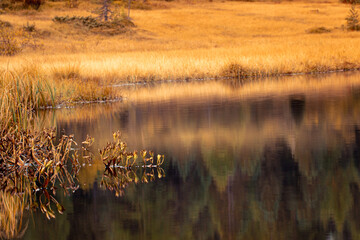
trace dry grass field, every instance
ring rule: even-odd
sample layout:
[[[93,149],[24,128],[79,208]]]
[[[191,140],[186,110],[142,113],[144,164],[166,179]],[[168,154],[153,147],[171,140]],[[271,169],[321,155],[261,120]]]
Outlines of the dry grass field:
[[[48,85],[52,86],[57,94],[55,98],[56,102],[80,100],[103,99],[120,95],[108,89],[99,90],[98,86],[107,86],[115,83],[162,80],[233,77],[281,75],[291,73],[311,73],[360,68],[360,32],[346,31],[346,19],[350,6],[334,0],[329,1],[289,2],[160,2],[151,1],[152,10],[131,10],[131,17],[136,26],[123,34],[113,36],[98,34],[51,21],[56,16],[84,16],[93,15],[94,4],[83,1],[77,9],[67,8],[64,2],[47,2],[39,11],[27,10],[0,14],[0,20],[9,22],[15,27],[20,28],[28,23],[35,24],[36,31],[34,39],[35,47],[28,47],[14,57],[0,57],[0,73],[11,72],[21,77],[24,73],[38,76],[46,80]],[[321,27],[325,28],[324,33],[319,33]]]

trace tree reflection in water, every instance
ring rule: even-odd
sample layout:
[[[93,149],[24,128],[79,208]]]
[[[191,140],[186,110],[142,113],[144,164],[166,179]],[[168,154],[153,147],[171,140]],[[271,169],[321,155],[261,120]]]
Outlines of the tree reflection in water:
[[[71,198],[62,199],[68,210],[68,215],[59,217],[53,225],[43,221],[43,217],[35,216],[36,223],[43,223],[47,230],[40,230],[30,224],[24,239],[230,239],[360,239],[360,153],[360,100],[358,90],[352,86],[344,89],[334,88],[335,93],[319,92],[290,94],[286,96],[250,99],[236,98],[236,92],[227,99],[225,95],[199,98],[177,98],[166,101],[148,102],[86,107],[74,110],[63,110],[49,115],[49,119],[56,119],[58,128],[82,137],[89,134],[97,139],[98,148],[105,146],[114,130],[120,130],[131,149],[149,148],[168,156],[163,167],[167,177],[146,184],[128,184],[122,197],[116,198],[113,192],[103,190],[101,184],[103,164],[82,169],[79,174],[82,186]],[[60,237],[54,232],[64,232]],[[149,96],[155,94],[149,90]]]

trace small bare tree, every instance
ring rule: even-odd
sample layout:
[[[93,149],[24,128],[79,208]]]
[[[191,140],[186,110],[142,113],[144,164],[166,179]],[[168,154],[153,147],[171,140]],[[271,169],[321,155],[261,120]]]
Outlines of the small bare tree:
[[[112,12],[110,8],[111,0],[102,0],[102,5],[100,9],[99,10],[99,17],[101,20],[108,21],[110,19]]]
[[[346,17],[347,22],[347,26],[348,30],[355,31],[359,31],[360,29],[359,18],[357,10],[355,9],[356,3],[352,4],[350,11],[349,9],[349,14],[347,18]]]
[[[128,16],[127,16],[130,21],[130,14],[131,4],[131,0],[128,0]]]

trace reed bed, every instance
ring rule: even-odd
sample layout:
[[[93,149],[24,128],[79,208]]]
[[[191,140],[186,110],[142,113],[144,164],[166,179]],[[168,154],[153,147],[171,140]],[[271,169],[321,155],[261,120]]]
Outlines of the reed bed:
[[[66,72],[60,73],[58,71],[56,77],[52,79],[41,71],[42,70],[34,65],[28,65],[17,70],[6,70],[0,71],[0,106],[2,123],[6,125],[10,120],[25,128],[31,118],[30,112],[37,109],[69,104],[76,102],[86,102],[101,101],[118,98],[120,96],[114,92],[111,87],[106,86],[102,87],[99,83],[92,81],[86,81],[87,88],[83,87],[85,81],[76,81],[71,69],[67,69]]]

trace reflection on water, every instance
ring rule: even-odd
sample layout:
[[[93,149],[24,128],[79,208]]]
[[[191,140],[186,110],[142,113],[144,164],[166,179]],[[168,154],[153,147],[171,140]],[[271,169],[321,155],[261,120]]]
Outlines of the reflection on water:
[[[73,133],[80,141],[88,134],[96,139],[95,148],[104,147],[114,131],[120,130],[130,149],[151,149],[166,156],[164,167],[166,177],[145,185],[130,185],[122,197],[115,197],[113,192],[103,190],[99,188],[101,163],[82,169],[79,177],[82,188],[69,197],[61,199],[67,210],[66,214],[59,216],[56,220],[48,221],[41,215],[35,213],[25,235],[24,239],[335,239],[358,239],[360,235],[360,139],[360,88],[353,84],[344,87],[328,88],[323,91],[292,91],[280,95],[271,94],[266,97],[244,97],[239,95],[239,85],[225,93],[219,88],[221,94],[217,95],[212,87],[211,94],[175,96],[159,101],[142,101],[97,105],[39,113],[38,124],[55,124],[60,132]],[[186,87],[191,92],[191,85],[205,90],[208,83],[195,83]],[[149,89],[148,96],[157,89]],[[360,79],[359,75],[349,77]]]

